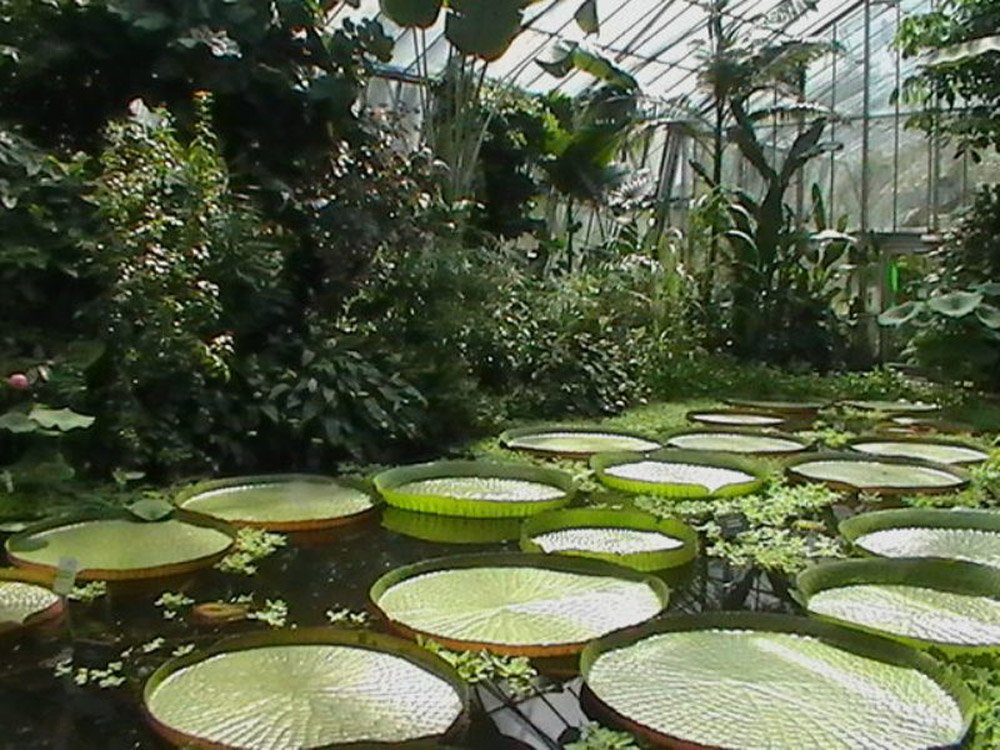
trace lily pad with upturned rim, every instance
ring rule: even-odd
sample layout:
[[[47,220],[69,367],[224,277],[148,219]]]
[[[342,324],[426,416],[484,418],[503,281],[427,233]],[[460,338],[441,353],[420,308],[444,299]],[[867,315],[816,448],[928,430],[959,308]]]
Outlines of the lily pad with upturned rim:
[[[848,444],[850,449],[868,455],[908,458],[950,465],[975,464],[986,460],[990,457],[986,451],[961,442],[926,437],[918,438],[888,438],[872,436],[852,439]]]
[[[1000,513],[984,510],[952,509],[924,509],[906,508],[863,513],[841,521],[838,528],[841,535],[859,549],[867,554],[890,558],[907,557],[967,561],[1000,569]]]
[[[507,448],[544,456],[571,458],[587,458],[596,453],[618,451],[648,452],[662,447],[660,443],[649,437],[638,433],[606,429],[601,427],[562,426],[554,425],[541,427],[519,428],[506,431],[500,435],[500,444]]]
[[[488,650],[496,653],[534,657],[563,656],[579,652],[589,640],[619,628],[632,626],[658,615],[667,606],[668,590],[661,580],[600,560],[550,555],[492,553],[435,559],[396,569],[379,578],[369,591],[372,604],[386,619],[391,628],[409,637],[424,636],[456,650]]]
[[[757,427],[777,427],[786,423],[790,417],[773,413],[745,411],[734,409],[728,410],[699,410],[688,412],[686,416],[687,421],[710,426]]]
[[[762,487],[767,475],[766,468],[749,459],[728,454],[693,450],[665,449],[648,455],[629,453],[598,454],[590,460],[598,480],[606,486],[632,493],[684,498],[732,497],[753,493]]]
[[[1000,651],[1000,571],[968,562],[899,558],[851,560],[819,564],[800,573],[796,580],[796,597],[810,615],[844,626],[889,637],[919,648],[933,647],[949,652]]]
[[[181,492],[174,502],[183,509],[240,526],[253,527],[282,532],[313,531],[341,526],[369,518],[381,503],[362,482],[311,475],[288,474],[238,477],[201,482]]]
[[[56,571],[63,557],[76,558],[79,566],[77,578],[83,580],[124,580],[165,577],[193,571],[213,564],[226,555],[234,544],[235,532],[228,524],[180,512],[171,519],[157,522],[142,522],[125,518],[97,518],[81,517],[57,520],[36,525],[8,539],[5,545],[8,556],[13,564],[21,568],[46,572]]]
[[[751,613],[715,613],[671,617],[600,638],[585,648],[580,661],[585,684],[581,699],[587,712],[665,747],[738,750],[817,750],[821,748],[892,748],[896,750],[921,750],[958,746],[969,731],[975,704],[967,688],[927,655],[891,640],[800,617]]]
[[[712,429],[708,428],[678,431],[671,434],[666,440],[667,446],[684,450],[730,453],[750,455],[785,456],[809,450],[810,443],[792,434],[778,432],[729,428]]]
[[[696,558],[698,548],[698,535],[692,528],[678,519],[662,518],[640,512],[586,508],[547,512],[528,519],[522,525],[520,543],[522,551],[585,557],[603,560],[647,572],[683,565]]]
[[[937,404],[918,402],[879,400],[845,400],[837,403],[840,405],[863,411],[872,411],[895,415],[904,414],[924,414],[939,411],[941,407]]]
[[[724,403],[731,406],[792,415],[805,415],[814,414],[820,410],[829,406],[831,402],[822,400],[805,400],[801,401],[777,399],[759,399],[725,398]]]
[[[468,518],[410,511],[387,506],[382,512],[382,526],[390,531],[413,538],[439,543],[456,544],[496,544],[518,539],[520,535],[522,518],[502,518],[488,519]]]
[[[51,577],[16,569],[0,569],[0,635],[15,633],[56,620],[64,613],[64,601],[50,589]]]
[[[293,750],[334,747],[396,747],[412,742],[453,736],[464,731],[469,700],[468,690],[455,671],[441,659],[407,641],[375,633],[324,628],[303,628],[294,630],[252,634],[227,639],[208,649],[169,661],[151,675],[144,688],[143,699],[146,716],[156,732],[178,746],[205,748],[239,748],[249,750]]]
[[[786,475],[796,482],[820,482],[835,490],[852,492],[863,491],[886,495],[939,494],[959,491],[969,484],[969,479],[966,473],[952,466],[905,458],[875,457],[857,453],[824,452],[793,460],[786,468]]]
[[[373,483],[389,505],[406,510],[472,518],[503,518],[524,517],[565,506],[573,497],[576,487],[571,475],[558,470],[527,465],[472,461],[442,461],[395,468],[379,473]]]

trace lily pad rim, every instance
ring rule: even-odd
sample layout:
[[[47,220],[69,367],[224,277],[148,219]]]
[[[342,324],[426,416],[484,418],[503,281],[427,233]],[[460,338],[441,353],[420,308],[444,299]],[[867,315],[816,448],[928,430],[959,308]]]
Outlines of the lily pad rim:
[[[879,531],[896,529],[917,528],[944,529],[961,529],[1000,533],[1000,512],[969,508],[921,508],[910,507],[871,511],[855,515],[838,522],[838,533],[852,545],[862,536]],[[933,559],[949,560],[952,558],[928,558]],[[866,552],[870,556],[881,557]]]
[[[427,573],[481,567],[529,567],[595,576],[612,577],[646,585],[653,591],[662,606],[657,616],[665,612],[669,602],[670,590],[663,580],[653,575],[599,559],[521,552],[485,552],[438,557],[395,568],[380,576],[370,587],[368,597],[370,609],[393,631],[414,640],[418,637],[432,640],[449,649],[478,651],[485,650],[504,655],[536,657],[566,656],[579,653],[589,641],[557,644],[514,646],[500,643],[461,641],[414,629],[389,617],[378,604],[380,597],[392,587],[404,581]]]
[[[698,487],[704,492],[692,490],[691,499],[710,499],[718,497],[740,496],[758,491],[766,482],[771,470],[758,459],[755,454],[743,454],[667,447],[650,453],[643,453],[622,451],[594,454],[589,464],[599,482],[609,487],[634,493],[656,494],[656,488],[667,488]],[[681,483],[649,482],[642,480],[625,479],[607,475],[606,470],[614,466],[644,461],[655,461],[665,463],[687,464],[740,471],[751,475],[754,480],[725,486],[713,491],[700,485]],[[661,493],[669,497],[674,493]]]
[[[783,412],[790,415],[795,414],[805,414],[814,413],[829,407],[835,403],[835,399],[803,399],[799,400],[791,397],[785,398],[776,397],[772,399],[766,398],[727,397],[722,399],[722,403],[728,406],[778,412]]]
[[[230,545],[222,551],[180,562],[166,565],[118,570],[109,570],[90,568],[80,568],[75,578],[82,581],[105,581],[112,582],[166,578],[195,571],[210,566],[231,552],[236,543],[237,531],[233,525],[216,519],[182,510],[177,510],[167,519],[214,530],[224,534],[230,538]],[[93,522],[119,520],[150,525],[161,522],[143,522],[137,520],[125,510],[120,513],[100,514],[77,514],[54,517],[33,525],[5,540],[4,549],[11,564],[20,569],[53,575],[56,567],[30,562],[18,557],[10,548],[12,544],[16,545],[36,534],[71,525]]]
[[[497,438],[499,444],[508,450],[539,456],[573,459],[587,459],[596,451],[556,451],[512,445],[511,440],[531,435],[544,435],[548,433],[573,433],[610,435],[643,440],[657,445],[649,451],[656,450],[663,447],[662,439],[642,432],[622,429],[597,422],[587,423],[543,423],[536,425],[527,425],[504,430]]]
[[[834,402],[837,407],[848,407],[863,411],[878,411],[892,416],[922,414],[926,415],[940,412],[943,408],[941,404],[903,400],[893,401],[889,399],[841,399]],[[894,404],[899,408],[877,409],[870,405],[876,403]]]
[[[662,746],[687,748],[691,750],[719,750],[711,746],[697,745],[678,737],[662,734],[619,713],[603,702],[589,687],[587,678],[594,663],[604,653],[629,646],[648,637],[670,632],[683,632],[703,630],[748,630],[814,637],[831,646],[887,664],[915,669],[931,679],[946,691],[959,708],[964,728],[962,737],[954,747],[958,748],[969,734],[976,707],[972,694],[964,684],[946,671],[938,661],[915,649],[884,637],[849,629],[813,618],[782,614],[740,611],[719,611],[706,613],[673,615],[614,632],[592,641],[580,654],[580,673],[583,678],[581,701],[587,714],[597,718],[604,718]]]
[[[370,482],[360,477],[350,476],[339,477],[316,474],[294,473],[277,473],[227,477],[202,480],[183,488],[172,497],[171,501],[177,508],[198,516],[223,521],[237,527],[257,528],[277,532],[295,532],[325,530],[366,520],[374,516],[385,502]],[[278,483],[297,482],[334,485],[358,490],[367,495],[372,506],[352,514],[321,519],[290,521],[260,521],[245,519],[223,519],[202,511],[187,508],[185,504],[200,495],[217,490],[248,485]]]
[[[897,496],[915,494],[947,494],[959,491],[967,487],[972,479],[966,471],[957,466],[908,457],[878,456],[857,451],[820,451],[792,458],[785,463],[785,477],[795,483],[815,483],[824,484],[836,491],[853,493],[861,490],[875,493],[885,496]],[[909,466],[931,469],[952,475],[960,481],[950,485],[937,487],[925,487],[917,485],[902,487],[889,487],[875,486],[859,488],[858,486],[835,480],[824,480],[808,477],[798,472],[798,467],[806,463],[823,462],[828,461],[845,461],[865,463],[879,463]]]
[[[972,562],[937,558],[895,558],[870,557],[817,563],[802,571],[796,576],[793,597],[805,609],[808,616],[850,629],[885,637],[919,649],[934,648],[953,654],[994,653],[1000,650],[1000,643],[986,645],[960,644],[893,634],[889,631],[853,623],[848,620],[809,611],[808,602],[814,595],[827,590],[865,584],[899,585],[936,590],[948,593],[984,597],[1000,602],[1000,570]]]
[[[459,697],[461,709],[455,721],[444,734],[423,736],[401,743],[379,743],[364,741],[323,746],[331,748],[399,748],[440,738],[451,738],[464,732],[468,724],[470,712],[470,689],[451,665],[431,652],[412,642],[392,635],[365,630],[348,629],[329,626],[315,626],[247,633],[225,637],[208,646],[169,660],[161,665],[147,678],[142,690],[141,710],[146,720],[156,733],[170,742],[187,747],[208,748],[226,747],[201,738],[184,734],[163,723],[150,712],[148,703],[155,690],[171,675],[187,667],[217,655],[274,646],[297,645],[328,645],[360,648],[403,658],[448,683]]]
[[[708,427],[715,427],[726,426],[722,423],[701,421],[698,417],[704,415],[736,415],[755,416],[771,418],[779,421],[772,425],[751,425],[732,423],[733,427],[754,427],[758,428],[778,427],[796,419],[800,414],[790,412],[782,413],[749,407],[711,408],[693,409],[685,413],[685,419],[691,423]]]
[[[695,559],[699,550],[699,535],[692,527],[679,518],[671,517],[662,518],[642,511],[592,508],[573,508],[550,511],[526,519],[521,525],[520,547],[523,552],[582,557],[603,560],[645,572],[649,572],[681,566]],[[658,532],[679,540],[683,544],[680,548],[649,552],[617,553],[570,549],[547,553],[532,539],[537,535],[554,531],[580,528],[616,528]]]
[[[519,538],[522,518],[518,517],[479,518],[427,513],[386,505],[381,516],[381,526],[394,533],[429,542],[449,544],[495,544],[513,541]],[[439,526],[444,528],[447,532],[437,533],[420,533],[420,524],[428,527]],[[486,533],[480,536],[470,532],[480,524],[480,529],[488,532],[492,530],[495,534]],[[461,526],[470,525],[463,533]],[[411,524],[418,528],[406,528]],[[454,525],[454,529],[448,529],[448,525]]]

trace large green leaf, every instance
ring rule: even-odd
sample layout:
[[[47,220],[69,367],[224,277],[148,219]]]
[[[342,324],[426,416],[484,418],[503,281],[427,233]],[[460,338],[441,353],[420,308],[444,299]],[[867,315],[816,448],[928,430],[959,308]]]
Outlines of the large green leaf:
[[[885,326],[900,326],[915,319],[926,306],[925,302],[917,301],[911,301],[889,308],[880,314],[877,319],[879,324]]]
[[[1000,571],[971,563],[951,561],[899,559],[884,560],[868,559],[843,561],[820,564],[801,573],[796,580],[797,596],[810,613],[836,623],[887,636],[920,647],[932,645],[950,650],[1000,650]]]
[[[437,19],[443,4],[443,0],[379,0],[380,8],[382,12],[397,25],[406,28],[427,28],[433,25]]]
[[[608,721],[624,721],[660,746],[802,750],[806,748],[892,748],[918,750],[958,746],[968,731],[974,705],[968,690],[946,675],[937,662],[905,646],[802,618],[734,613],[677,616],[603,638],[588,646],[580,661],[586,687],[584,702]]]
[[[983,300],[983,295],[978,293],[960,291],[929,298],[926,305],[931,309],[943,315],[954,318],[960,318],[972,313]]]
[[[474,518],[500,518],[521,517],[567,505],[575,491],[575,484],[569,475],[560,471],[524,465],[468,461],[442,461],[388,470],[374,477],[375,487],[391,506],[408,510]]]
[[[25,413],[21,411],[12,410],[0,415],[0,430],[4,430],[13,433],[18,434],[35,432],[39,430],[39,425]]]
[[[935,50],[926,57],[924,64],[931,67],[964,63],[987,54],[1000,55],[1000,36],[988,36],[956,44],[946,46]]]
[[[181,493],[174,502],[184,509],[242,526],[250,526],[279,531],[305,531],[337,526],[368,517],[377,506],[377,502],[361,483],[310,475],[262,475],[210,481],[197,484]]]
[[[444,558],[397,569],[380,578],[371,588],[371,600],[395,626],[431,638],[449,647],[464,649],[485,648],[495,652],[533,656],[556,656],[579,652],[587,641],[618,628],[635,625],[657,615],[666,606],[667,592],[661,581],[640,575],[619,566],[596,560],[527,554],[485,554]]]
[[[738,406],[783,414],[806,415],[812,414],[830,405],[830,401],[811,400],[797,401],[793,400],[726,398],[723,403],[734,406]]]
[[[148,497],[139,500],[128,506],[129,512],[134,516],[142,520],[149,522],[155,522],[160,521],[169,517],[174,513],[175,507],[170,503],[162,498],[152,497]]]
[[[424,742],[460,731],[468,705],[468,692],[454,671],[441,660],[404,641],[378,634],[315,628],[231,638],[206,651],[168,662],[148,680],[143,695],[145,707],[154,728],[176,744],[179,735],[185,745],[282,750],[339,746],[364,747],[402,746],[414,740]]]
[[[830,452],[817,454],[791,462],[786,471],[794,479],[825,483],[834,489],[875,492],[886,494],[913,494],[957,491],[968,484],[968,476],[959,470],[945,465],[900,458],[863,456],[855,454]]]
[[[992,567],[1000,567],[1000,515],[992,511],[956,509],[918,509],[908,508],[860,514],[842,521],[839,528],[841,534],[860,549],[870,554],[888,557],[936,558],[973,562]]]
[[[809,447],[807,442],[794,436],[776,433],[757,432],[748,430],[711,430],[707,429],[676,432],[666,441],[668,446],[689,450],[736,453],[741,454],[788,454],[803,451]]]
[[[174,519],[153,523],[116,519],[62,521],[39,525],[7,540],[6,547],[13,564],[56,570],[62,558],[70,557],[78,559],[81,579],[124,579],[162,576],[210,565],[226,553],[233,543],[232,532],[219,527],[197,525]]]
[[[30,418],[40,426],[46,429],[53,429],[66,432],[78,429],[84,429],[90,427],[95,421],[94,417],[78,413],[67,408],[53,409],[42,406],[34,406],[29,414]]]
[[[597,0],[584,0],[578,8],[574,15],[574,18],[579,27],[587,34],[598,34],[600,28],[599,24]]]
[[[562,43],[556,47],[555,55],[551,61],[536,60],[537,64],[554,77],[561,78],[576,70],[588,73],[598,81],[626,91],[638,91],[639,85],[635,78],[606,57],[575,43]]]
[[[449,13],[446,19],[445,36],[463,54],[491,62],[501,57],[521,31],[522,2],[518,0],[451,0]]]
[[[1000,329],[1000,309],[993,305],[984,303],[976,306],[975,313],[980,322],[992,329]]]
[[[501,444],[510,449],[548,455],[572,457],[588,457],[597,452],[626,451],[646,452],[660,448],[661,444],[641,435],[596,428],[548,426],[536,428],[524,428],[509,430],[501,434],[500,439]]]
[[[579,508],[544,513],[524,521],[519,544],[523,551],[578,556],[604,560],[642,571],[653,571],[681,565],[691,561],[698,553],[698,535],[690,526],[676,519],[663,519],[641,512],[587,508]]]
[[[873,455],[909,458],[947,464],[959,464],[978,463],[988,459],[988,454],[983,450],[961,443],[930,439],[905,439],[859,438],[850,442],[851,450]]]
[[[7,580],[0,578],[0,631],[5,630],[11,624],[20,626],[32,619],[43,615],[48,612],[59,608],[60,598],[49,589],[35,583],[25,581]]]
[[[785,423],[787,418],[776,414],[733,410],[718,410],[714,411],[700,410],[689,412],[685,417],[692,422],[713,426],[760,427],[776,427]]]
[[[591,465],[601,483],[613,488],[637,494],[649,494],[679,498],[729,497],[752,493],[761,487],[768,471],[759,464],[737,456],[698,450],[665,449],[646,456],[634,453],[621,453],[599,454],[592,458]]]

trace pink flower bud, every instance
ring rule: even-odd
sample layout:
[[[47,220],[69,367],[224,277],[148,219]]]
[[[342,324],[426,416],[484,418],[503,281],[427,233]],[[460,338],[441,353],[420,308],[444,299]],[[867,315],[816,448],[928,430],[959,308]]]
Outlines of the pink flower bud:
[[[27,376],[23,373],[13,373],[7,378],[7,382],[10,387],[16,390],[24,390],[28,389],[30,384]]]

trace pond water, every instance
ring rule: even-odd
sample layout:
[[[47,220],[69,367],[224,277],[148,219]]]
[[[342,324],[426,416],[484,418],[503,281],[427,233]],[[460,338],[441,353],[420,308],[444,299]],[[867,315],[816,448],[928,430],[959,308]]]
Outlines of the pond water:
[[[388,531],[375,520],[320,536],[291,538],[288,546],[258,563],[259,572],[251,577],[208,570],[184,579],[151,583],[142,592],[112,593],[89,603],[71,602],[69,621],[51,632],[37,632],[16,642],[0,641],[0,748],[14,750],[37,748],[75,750],[167,747],[144,725],[140,705],[142,680],[176,648],[186,644],[208,645],[223,635],[268,627],[259,622],[208,628],[196,626],[184,615],[169,621],[154,603],[164,591],[181,592],[197,602],[224,600],[252,593],[257,604],[280,598],[288,604],[289,622],[302,626],[327,624],[325,612],[342,608],[366,610],[369,588],[373,581],[392,568],[445,555],[491,551],[517,551],[517,543],[460,545],[424,541]],[[480,698],[490,713],[478,716],[465,748],[556,747],[555,738],[580,719],[574,691],[558,694],[558,680],[553,678],[553,695],[540,703],[538,697],[518,706],[487,685]],[[688,612],[737,607],[784,611],[787,603],[773,595],[765,577],[734,571],[720,562],[700,557],[679,576],[670,576],[671,598],[669,610]],[[56,677],[55,664],[71,656],[75,667],[103,668],[130,647],[135,649],[123,672],[131,679],[122,687],[102,689],[94,685],[76,686],[70,676]],[[504,745],[497,726],[507,735],[518,735],[528,745]],[[139,647],[161,637],[164,645],[145,655]]]

